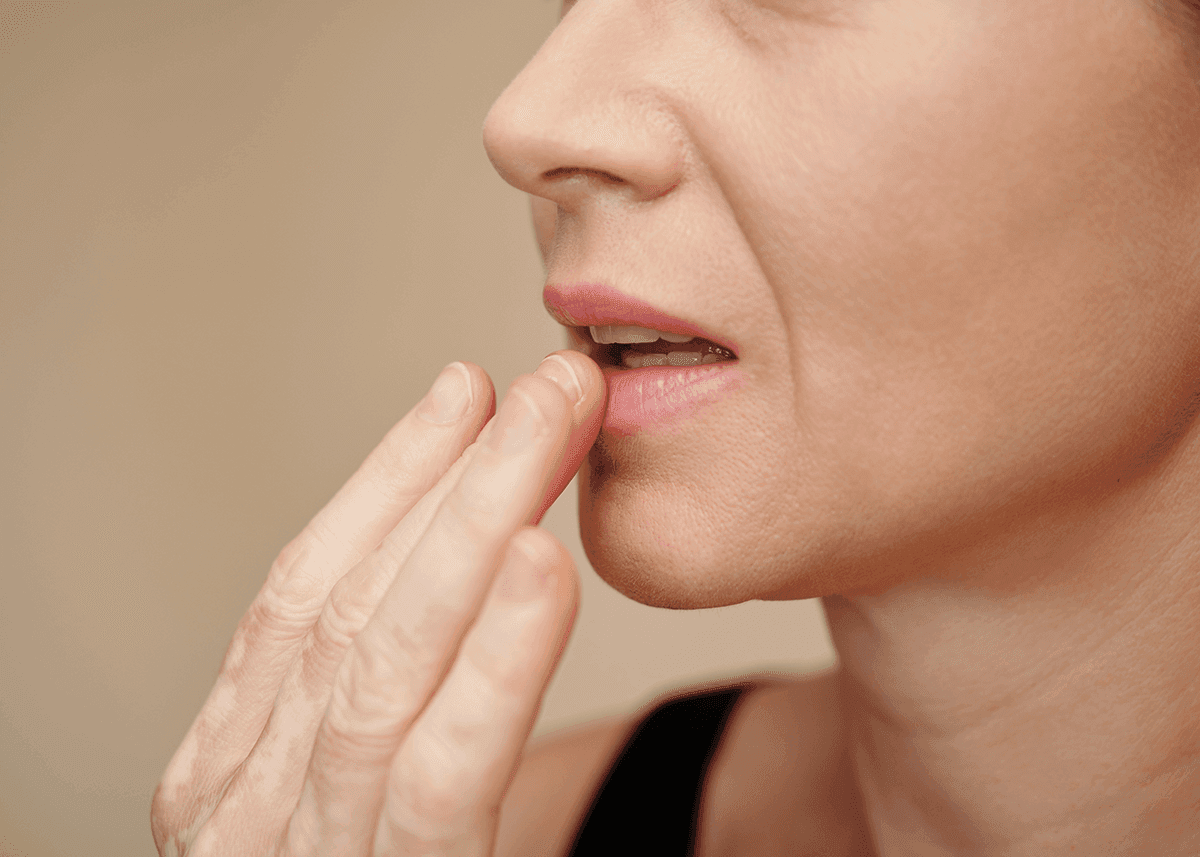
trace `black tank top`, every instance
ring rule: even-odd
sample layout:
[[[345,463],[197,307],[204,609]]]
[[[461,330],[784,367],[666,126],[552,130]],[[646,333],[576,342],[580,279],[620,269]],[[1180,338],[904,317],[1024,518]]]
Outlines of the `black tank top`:
[[[581,826],[570,855],[574,857],[635,857],[642,854],[657,857],[691,857],[694,851],[698,813],[706,773],[734,704],[747,686],[743,685],[666,701],[649,714],[635,730],[610,769]]]

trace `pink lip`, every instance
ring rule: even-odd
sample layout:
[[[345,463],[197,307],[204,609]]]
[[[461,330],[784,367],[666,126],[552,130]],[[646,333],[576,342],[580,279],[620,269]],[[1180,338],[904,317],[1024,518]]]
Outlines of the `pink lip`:
[[[543,302],[550,315],[566,326],[636,325],[665,332],[703,338],[723,347],[737,355],[739,351],[735,344],[719,335],[715,335],[694,324],[669,315],[641,300],[627,295],[607,285],[591,284],[565,285],[548,283],[543,290]]]
[[[601,430],[619,436],[628,436],[647,431],[659,434],[678,434],[678,423],[699,414],[703,409],[729,398],[746,380],[737,362],[682,367],[656,366],[628,369],[608,365],[601,367],[608,387],[607,408]]]
[[[607,408],[602,430],[618,436],[629,436],[641,432],[676,433],[680,422],[729,397],[744,384],[746,378],[736,361],[684,367],[654,366],[631,369],[608,365],[601,366],[608,388]],[[737,354],[734,344],[691,323],[668,315],[644,302],[604,285],[548,285],[544,288],[543,300],[548,312],[567,327],[616,324],[642,326],[665,332],[700,337],[711,341]]]

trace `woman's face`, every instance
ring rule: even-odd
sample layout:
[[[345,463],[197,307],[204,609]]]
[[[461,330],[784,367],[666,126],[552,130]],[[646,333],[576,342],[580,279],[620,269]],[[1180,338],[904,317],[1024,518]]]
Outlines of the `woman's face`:
[[[1200,89],[1185,43],[1146,0],[579,0],[494,106],[483,129],[488,154],[506,180],[529,193],[549,283],[603,283],[737,343],[742,387],[668,432],[602,433],[581,474],[581,529],[589,560],[610,584],[644,603],[682,607],[875,591],[906,577],[954,572],[957,549],[996,541],[1048,515],[1074,514],[1138,480],[1191,420],[1200,373]]]

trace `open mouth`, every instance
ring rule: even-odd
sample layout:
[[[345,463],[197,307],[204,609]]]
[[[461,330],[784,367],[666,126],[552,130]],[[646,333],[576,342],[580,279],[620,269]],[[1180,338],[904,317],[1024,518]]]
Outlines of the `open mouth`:
[[[648,366],[662,366],[683,367],[731,362],[735,362],[737,358],[733,352],[706,339],[693,338],[685,342],[670,342],[661,338],[653,342],[600,344],[596,342],[586,326],[574,327],[575,334],[589,347],[589,355],[601,365],[625,369],[633,369]]]

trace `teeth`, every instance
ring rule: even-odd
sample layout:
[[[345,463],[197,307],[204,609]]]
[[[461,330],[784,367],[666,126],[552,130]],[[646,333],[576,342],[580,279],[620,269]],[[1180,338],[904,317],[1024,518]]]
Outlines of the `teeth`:
[[[667,365],[678,366],[705,365],[718,362],[722,362],[723,358],[715,354],[706,354],[702,356],[699,352],[692,352],[680,351],[667,354],[657,353],[644,354],[631,351],[623,355],[622,362],[626,368],[640,368],[644,366],[658,366]]]
[[[691,341],[695,337],[667,333],[643,327],[630,325],[606,325],[604,326],[589,326],[589,330],[595,342],[602,344],[609,344],[620,343],[624,344],[651,343],[661,339],[673,343],[681,343]]]
[[[642,354],[635,352],[628,352],[623,357],[622,363],[628,368],[640,368],[644,366],[656,366],[667,365],[667,354]]]

